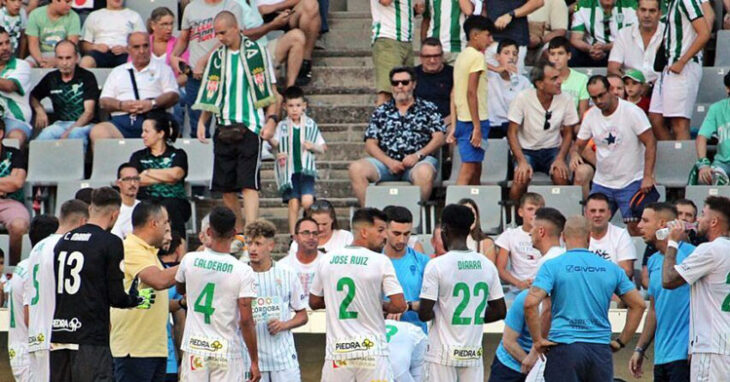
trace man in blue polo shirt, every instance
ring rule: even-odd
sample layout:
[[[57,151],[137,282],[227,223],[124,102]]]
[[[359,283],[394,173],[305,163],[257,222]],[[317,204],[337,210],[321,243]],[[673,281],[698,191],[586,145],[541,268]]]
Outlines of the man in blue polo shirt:
[[[613,380],[613,361],[611,353],[621,349],[631,340],[641,320],[645,308],[643,300],[622,269],[589,251],[590,228],[586,219],[580,216],[573,216],[566,221],[563,234],[567,252],[559,257],[546,261],[540,268],[525,300],[525,315],[536,352],[547,355],[544,375],[546,382],[608,381]],[[612,294],[617,294],[628,307],[627,317],[622,333],[615,339],[611,341],[611,326],[607,316]],[[551,299],[551,325],[547,340],[542,336],[538,311],[538,306],[549,294]]]
[[[536,352],[531,350],[533,342],[525,319],[524,308],[525,299],[528,293],[527,289],[518,294],[507,313],[504,322],[505,325],[502,339],[497,349],[491,368],[489,382],[524,382],[527,374],[535,363],[538,357]]]
[[[654,382],[670,382],[689,381],[690,371],[688,356],[690,296],[690,286],[686,283],[675,290],[662,288],[662,268],[668,239],[658,240],[656,231],[666,227],[668,222],[676,220],[678,215],[676,207],[667,203],[653,203],[645,207],[638,227],[645,242],[654,246],[658,251],[649,258],[647,266],[649,275],[649,289],[650,303],[643,330],[629,364],[630,371],[637,379],[643,375],[642,367],[645,351],[654,339]],[[675,262],[680,263],[695,250],[695,246],[685,242],[680,242]]]

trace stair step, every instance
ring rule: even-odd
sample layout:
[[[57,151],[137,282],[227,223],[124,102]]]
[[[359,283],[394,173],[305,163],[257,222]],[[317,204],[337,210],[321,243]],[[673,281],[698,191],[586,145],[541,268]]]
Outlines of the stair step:
[[[331,106],[341,104],[366,106],[375,104],[376,98],[375,92],[362,94],[315,94],[307,96],[308,106]]]
[[[307,88],[327,87],[366,88],[373,86],[374,76],[374,72],[373,68],[361,67],[313,67],[312,72],[312,80]]]
[[[364,123],[368,122],[374,109],[374,106],[350,105],[338,105],[334,106],[312,106],[308,108],[308,114],[316,121],[323,124],[328,123]]]
[[[320,66],[325,67],[340,67],[344,66],[353,67],[373,67],[372,57],[362,56],[364,57],[316,57],[313,63],[314,67]]]

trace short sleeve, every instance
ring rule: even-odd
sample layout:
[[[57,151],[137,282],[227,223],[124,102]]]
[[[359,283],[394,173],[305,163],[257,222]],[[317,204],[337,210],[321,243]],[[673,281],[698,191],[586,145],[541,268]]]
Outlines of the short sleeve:
[[[637,259],[636,249],[627,230],[622,229],[619,238],[618,246],[617,261],[633,260]]]
[[[109,74],[103,86],[100,96],[100,98],[116,98],[118,94],[118,86],[120,82],[117,74],[119,72],[115,67]]]
[[[176,149],[172,161],[171,167],[180,167],[183,171],[186,176],[188,172],[188,159],[187,155],[185,151],[181,149]]]
[[[390,296],[403,293],[403,290],[396,276],[395,270],[393,266],[391,261],[387,258],[381,257],[383,282],[382,287],[384,295],[389,297]]]
[[[310,286],[310,293],[316,296],[320,297],[324,296],[324,287],[321,273],[322,271],[322,266],[325,262],[323,258],[318,262],[312,282]]]
[[[565,107],[566,111],[565,116],[563,122],[563,126],[572,126],[578,124],[580,121],[577,110],[575,107],[574,101],[570,97],[566,97]]]
[[[506,316],[504,320],[504,324],[511,329],[518,333],[521,332],[525,322],[524,311],[524,297],[518,297],[519,301],[515,300],[510,308],[507,312]]]
[[[149,267],[160,267],[157,258],[139,246],[139,244],[128,242],[126,240],[130,240],[129,236],[125,239],[124,253],[124,265],[125,273],[129,274],[133,278],[138,276],[141,271]]]
[[[488,300],[493,301],[504,297],[504,292],[498,275],[498,271],[495,265],[491,261],[487,261],[487,266],[491,268],[493,277],[491,279],[489,287],[489,296]]]
[[[186,281],[185,274],[187,266],[187,258],[189,257],[183,257],[183,259],[180,263],[177,271],[175,277],[175,281],[179,283],[185,283]]]
[[[438,270],[436,266],[436,262],[432,261],[427,264],[424,273],[421,291],[419,297],[422,299],[426,299],[436,301],[438,297],[439,291],[439,281]]]
[[[557,259],[553,259],[546,262],[540,267],[534,280],[532,286],[539,288],[545,291],[546,293],[551,294],[554,286],[555,281],[553,271],[553,265]]]
[[[16,69],[11,72],[7,78],[15,82],[18,87],[17,93],[21,95],[25,95],[30,90],[31,84],[31,70],[29,65],[24,61],[16,58]]]
[[[691,285],[704,276],[712,272],[715,268],[715,260],[712,251],[707,250],[707,246],[700,246],[679,264],[675,265],[675,269],[686,282]]]
[[[508,251],[511,251],[510,240],[510,234],[511,230],[506,230],[501,234],[499,235],[495,241],[495,245],[500,248],[504,249]]]
[[[587,100],[591,97],[590,96],[587,90],[587,77],[585,82],[584,80],[584,82],[579,91],[578,97],[579,101]]]
[[[712,105],[711,105],[698,133],[700,135],[709,139],[717,132],[718,128],[718,118],[721,114],[720,109],[725,105],[727,105],[727,101],[721,101],[717,103]]]
[[[437,108],[436,105],[430,102],[426,101],[428,104],[427,110],[428,122],[429,126],[428,127],[428,131],[432,133],[445,132],[445,129],[442,117]]]
[[[584,20],[583,10],[579,7],[573,14],[573,19],[571,25],[571,31],[580,32],[586,32],[587,30],[586,20]]]
[[[291,294],[290,297],[290,308],[295,311],[299,311],[308,308],[308,296],[304,292],[301,283],[295,273],[287,270],[287,273],[289,273]]]
[[[703,16],[703,12],[701,6],[701,1],[697,0],[681,0],[681,6],[677,8],[679,8],[687,17],[691,22]]]
[[[181,30],[188,30],[192,27],[190,22],[189,13],[190,12],[192,11],[194,7],[188,7],[186,6],[183,13],[181,23]]]
[[[474,53],[470,50],[472,52],[471,57],[471,61],[469,65],[469,73],[486,72],[487,69],[486,62],[482,54],[478,52]]]
[[[655,260],[659,257],[653,257],[648,260],[647,267],[647,269],[649,278],[651,278],[651,276],[654,271],[654,269],[656,265],[657,260]],[[647,290],[647,293],[649,296],[656,297],[657,290],[656,290],[654,286],[655,285],[650,282],[649,281],[649,286]],[[657,271],[661,273],[661,266]]]
[[[69,14],[70,16],[70,20],[68,24],[67,36],[76,36],[80,35],[80,19],[78,15],[74,10],[70,10]]]
[[[85,21],[81,30],[81,40],[93,43],[95,34],[97,14],[96,12],[91,12]]]
[[[583,120],[580,126],[577,136],[577,138],[583,140],[587,140],[591,138],[592,137],[592,133],[590,128],[591,118],[590,111],[589,111]]]
[[[651,124],[648,119],[647,115],[639,107],[632,104],[633,107],[631,109],[633,124],[632,128],[637,136],[640,135],[651,128]]]
[[[38,18],[39,12],[44,12],[42,11],[46,9],[44,7],[40,7],[33,10],[29,16],[27,25],[25,31],[26,35],[35,37],[39,37],[40,33],[40,27],[38,23]]]
[[[385,112],[384,105],[379,106],[381,107],[376,108],[372,115],[368,125],[364,133],[364,139],[366,140],[371,139],[380,140],[379,126],[383,121]]]
[[[172,70],[169,66],[165,65],[159,65],[160,69],[160,80],[161,92],[164,93],[175,92],[173,93],[179,94],[179,88],[177,84],[176,79]]]
[[[507,117],[509,121],[515,123],[519,125],[523,124],[525,116],[526,101],[527,95],[530,90],[527,89],[520,92],[514,100],[510,103]]]
[[[144,169],[141,164],[141,157],[143,156],[144,148],[143,150],[139,150],[135,152],[130,156],[129,163],[139,171],[137,172],[142,172]]]
[[[564,1],[561,0],[551,1],[550,7],[549,24],[552,31],[560,29],[566,29],[567,31],[568,25],[569,11],[567,5]]]
[[[37,100],[42,100],[49,96],[50,86],[50,78],[55,72],[48,72],[39,82],[33,89],[31,92],[31,96]]]
[[[618,282],[617,287],[614,293],[621,296],[631,291],[636,289],[634,283],[629,279],[624,270],[615,265],[614,270],[618,278]]]
[[[240,278],[240,283],[238,295],[238,298],[253,298],[257,297],[255,285],[255,276],[253,270],[248,266],[244,264],[239,264],[243,266],[239,276]]]
[[[11,169],[19,169],[26,170],[27,168],[27,163],[24,155],[19,150],[15,149],[12,150],[11,165]],[[4,147],[4,149],[9,149],[6,147]]]
[[[96,101],[99,97],[99,89],[98,84],[94,75],[90,73],[85,73],[88,74],[84,76],[83,98],[86,102],[86,100],[92,100]]]

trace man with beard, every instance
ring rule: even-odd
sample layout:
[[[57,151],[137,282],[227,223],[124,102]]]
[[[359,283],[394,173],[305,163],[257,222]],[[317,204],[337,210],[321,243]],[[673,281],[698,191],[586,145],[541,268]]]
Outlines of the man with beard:
[[[118,167],[116,185],[119,189],[120,195],[122,200],[122,204],[120,208],[119,217],[110,232],[124,240],[128,234],[132,232],[132,213],[134,209],[140,202],[137,198],[137,194],[139,190],[140,176],[136,167],[129,163],[123,163]]]

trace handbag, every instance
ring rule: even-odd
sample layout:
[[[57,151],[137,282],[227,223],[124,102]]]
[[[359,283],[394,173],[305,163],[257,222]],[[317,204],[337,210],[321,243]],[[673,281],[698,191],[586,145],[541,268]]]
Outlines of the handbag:
[[[221,142],[225,144],[236,144],[243,141],[245,135],[248,129],[244,124],[237,123],[227,126],[219,126],[218,128],[217,139]]]
[[[668,60],[664,43],[663,39],[661,43],[657,50],[654,61],[653,68],[655,72],[662,73],[667,65],[668,64]]]

